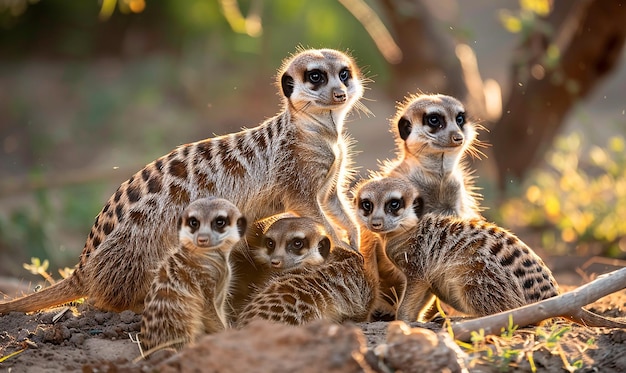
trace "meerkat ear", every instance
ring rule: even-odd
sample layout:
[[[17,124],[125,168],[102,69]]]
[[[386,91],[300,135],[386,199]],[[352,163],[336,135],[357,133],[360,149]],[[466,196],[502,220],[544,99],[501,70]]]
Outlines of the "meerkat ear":
[[[326,260],[330,252],[330,242],[329,238],[325,237],[323,237],[318,246],[318,250],[321,256]]]
[[[399,134],[402,140],[406,140],[410,134],[412,129],[412,125],[410,121],[404,117],[399,120],[397,125],[398,127]]]
[[[240,236],[243,237],[244,237],[246,232],[247,226],[247,221],[245,217],[241,217],[237,220],[236,224]]]
[[[281,87],[284,94],[287,98],[291,98],[290,97],[293,92],[294,88],[294,79],[286,73],[284,73],[281,78]]]
[[[421,218],[424,213],[424,201],[422,197],[418,197],[414,200],[413,204],[413,208],[415,213],[417,217]]]
[[[182,216],[180,216],[177,223],[177,229],[180,230],[182,226],[183,220]]]

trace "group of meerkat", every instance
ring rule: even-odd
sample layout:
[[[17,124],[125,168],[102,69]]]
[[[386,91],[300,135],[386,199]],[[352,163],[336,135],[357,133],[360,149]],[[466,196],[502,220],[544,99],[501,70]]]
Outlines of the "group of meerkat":
[[[283,104],[281,112],[256,127],[180,146],[144,167],[119,187],[96,218],[75,270],[68,278],[38,292],[0,304],[0,313],[36,311],[85,297],[98,309],[143,312],[140,340],[147,349],[166,345],[178,348],[204,334],[246,324],[257,317],[297,325],[317,319],[365,321],[380,313],[408,321],[423,320],[434,296],[470,315],[484,315],[558,295],[558,288],[548,268],[533,251],[508,232],[482,219],[472,174],[463,159],[476,151],[478,125],[467,119],[463,105],[454,98],[442,95],[409,95],[391,122],[398,156],[352,190],[348,190],[353,178],[351,140],[344,131],[344,119],[352,109],[367,110],[360,103],[366,80],[353,59],[344,53],[330,49],[301,50],[284,61],[276,80]]]

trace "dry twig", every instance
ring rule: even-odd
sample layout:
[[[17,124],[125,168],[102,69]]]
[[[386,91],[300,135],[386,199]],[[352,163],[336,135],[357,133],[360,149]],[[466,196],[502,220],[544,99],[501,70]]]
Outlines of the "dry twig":
[[[622,268],[599,277],[595,280],[572,291],[552,298],[511,310],[492,315],[471,320],[453,323],[452,330],[455,338],[462,341],[470,341],[471,332],[483,329],[485,335],[498,334],[508,325],[510,314],[513,318],[514,323],[520,327],[538,323],[544,320],[557,317],[563,317],[584,324],[592,326],[610,326],[608,325],[590,325],[595,321],[602,321],[613,322],[608,319],[602,319],[598,316],[583,309],[582,307],[610,294],[626,288],[626,268]],[[615,321],[616,326],[621,323]],[[594,315],[598,319],[593,319]]]

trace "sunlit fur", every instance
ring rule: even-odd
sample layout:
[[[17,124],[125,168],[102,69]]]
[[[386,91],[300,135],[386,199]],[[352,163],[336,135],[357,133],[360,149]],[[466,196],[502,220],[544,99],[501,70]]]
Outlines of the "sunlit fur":
[[[461,102],[451,96],[421,94],[408,96],[398,107],[395,115],[391,121],[391,131],[395,138],[397,156],[395,160],[386,162],[382,165],[381,172],[384,176],[406,177],[415,185],[422,199],[423,213],[431,212],[463,217],[480,217],[479,196],[476,192],[473,173],[467,167],[465,159],[467,155],[478,156],[482,154],[476,147],[483,145],[477,139],[477,129],[483,128],[472,121]],[[430,116],[438,116],[441,120],[440,126],[431,126],[423,121]],[[456,121],[460,114],[465,118],[461,127]]]
[[[0,315],[12,311],[30,312],[84,297],[100,309],[119,311],[129,309],[139,312],[143,309],[143,302],[158,264],[178,242],[177,219],[190,201],[209,196],[217,196],[233,202],[250,222],[286,211],[293,211],[299,215],[309,217],[323,225],[334,245],[348,247],[340,238],[346,236],[355,251],[358,243],[358,227],[345,196],[351,164],[347,137],[343,130],[343,120],[363,95],[361,74],[353,59],[341,52],[329,49],[301,51],[286,60],[278,74],[277,83],[280,88],[283,104],[282,111],[258,126],[238,132],[183,145],[147,165],[120,186],[97,216],[75,270],[70,277],[38,292],[16,300],[0,304]],[[312,67],[326,74],[326,82],[315,89],[304,78]],[[343,81],[336,75],[346,69],[349,73]],[[239,102],[241,109],[247,108],[246,102]]]
[[[246,220],[232,203],[219,198],[203,198],[192,203],[184,211],[179,224],[179,245],[174,252],[163,260],[146,296],[142,319],[140,340],[145,350],[157,347],[167,347],[180,348],[205,333],[215,333],[228,327],[226,304],[231,282],[231,268],[228,260],[231,250],[245,234]]]

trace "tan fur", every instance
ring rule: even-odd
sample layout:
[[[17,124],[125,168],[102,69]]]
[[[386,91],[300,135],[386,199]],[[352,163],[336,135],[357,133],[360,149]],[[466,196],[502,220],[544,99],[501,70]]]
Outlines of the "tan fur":
[[[339,247],[334,247],[331,251],[327,261],[319,266],[305,266],[287,270],[271,278],[269,282],[263,287],[259,291],[246,306],[241,314],[237,323],[237,327],[242,327],[254,319],[263,319],[295,325],[301,325],[315,320],[324,319],[339,322],[348,320],[357,321],[366,321],[375,298],[376,282],[364,269],[363,257],[359,253]]]
[[[14,311],[29,312],[53,306],[85,296],[98,308],[117,311],[129,309],[139,312],[143,309],[143,301],[158,264],[177,243],[176,220],[190,201],[213,195],[231,201],[252,221],[288,210],[314,219],[324,226],[334,245],[348,246],[338,238],[345,231],[355,249],[358,242],[358,229],[342,192],[349,172],[350,154],[347,138],[343,131],[344,118],[363,95],[362,75],[351,57],[335,50],[303,50],[286,60],[278,75],[277,83],[282,93],[284,107],[281,113],[254,128],[181,146],[151,163],[122,184],[97,216],[75,270],[71,276],[42,291],[0,305],[0,314]]]
[[[184,211],[179,224],[179,245],[173,253],[162,262],[146,296],[141,327],[140,340],[145,350],[160,346],[167,347],[180,348],[205,333],[215,333],[228,327],[226,311],[226,300],[229,293],[231,270],[228,258],[232,248],[245,234],[246,220],[232,203],[220,198],[204,198],[191,203]]]
[[[468,170],[465,159],[468,154],[475,155],[481,154],[476,147],[482,145],[477,139],[477,129],[481,127],[466,118],[465,109],[461,102],[451,96],[422,94],[408,96],[403,103],[399,104],[396,114],[391,121],[397,152],[396,160],[385,162],[380,173],[385,176],[408,178],[416,187],[422,200],[420,214],[429,212],[469,218],[480,216],[479,196],[476,192],[472,172]]]
[[[385,251],[384,235],[390,231],[411,229],[419,221],[414,209],[414,204],[418,196],[414,186],[407,179],[393,178],[376,178],[360,182],[353,191],[355,208],[362,228],[360,251],[364,257],[366,268],[374,274],[379,282],[379,293],[371,315],[371,320],[384,319],[395,319],[398,305],[404,293],[406,279],[403,273],[388,258]]]

